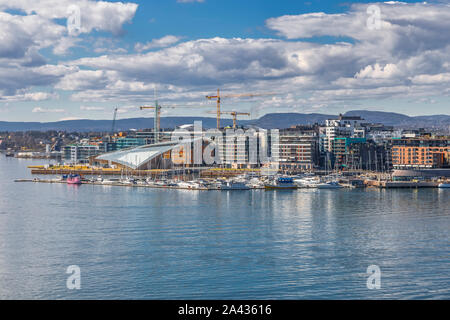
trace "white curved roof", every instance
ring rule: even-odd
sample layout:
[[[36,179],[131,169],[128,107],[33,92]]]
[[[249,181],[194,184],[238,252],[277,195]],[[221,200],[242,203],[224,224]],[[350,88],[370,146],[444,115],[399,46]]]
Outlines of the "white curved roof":
[[[148,162],[157,157],[171,150],[179,147],[188,143],[192,142],[194,140],[185,140],[181,143],[177,141],[160,143],[151,145],[147,145],[138,147],[121,150],[100,155],[95,158],[99,160],[109,161],[123,165],[133,169],[137,169]]]

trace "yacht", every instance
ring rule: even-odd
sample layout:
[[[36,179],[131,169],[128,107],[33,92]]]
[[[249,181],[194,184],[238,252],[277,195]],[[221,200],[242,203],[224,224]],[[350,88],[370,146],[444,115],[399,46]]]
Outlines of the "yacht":
[[[136,183],[135,179],[131,178],[124,178],[126,179],[121,179],[120,183],[124,185],[134,185]]]
[[[440,183],[438,186],[438,188],[450,188],[450,183],[448,182],[446,183]]]
[[[200,184],[194,181],[190,181],[186,182],[184,181],[180,181],[182,182],[178,182],[177,186],[184,189],[193,189],[191,190],[199,189],[201,187]]]
[[[329,181],[331,182],[319,183],[317,186],[318,189],[338,189],[343,187],[338,182],[334,181]]]
[[[258,178],[253,178],[248,182],[248,186],[250,186],[250,188],[257,189],[264,188],[264,183]]]
[[[320,182],[320,180],[316,177],[308,176],[310,177],[306,177],[295,179],[294,178],[294,183],[296,183],[299,187],[306,188],[316,188],[317,186]]]
[[[297,189],[297,185],[294,182],[292,178],[288,177],[280,177],[271,183],[267,184],[265,184],[265,189],[270,189],[268,190],[275,189]]]

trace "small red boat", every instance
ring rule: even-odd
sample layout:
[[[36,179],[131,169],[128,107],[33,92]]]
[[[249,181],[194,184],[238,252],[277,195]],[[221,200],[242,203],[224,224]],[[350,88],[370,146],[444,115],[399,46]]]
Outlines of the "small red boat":
[[[82,183],[81,181],[81,177],[80,175],[76,175],[72,174],[73,175],[69,175],[66,181],[67,181],[67,184],[74,184],[78,185]]]

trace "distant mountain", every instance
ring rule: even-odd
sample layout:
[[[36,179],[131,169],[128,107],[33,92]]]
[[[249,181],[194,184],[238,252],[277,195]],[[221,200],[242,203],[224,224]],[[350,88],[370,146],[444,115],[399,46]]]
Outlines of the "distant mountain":
[[[368,122],[377,123],[404,128],[450,128],[450,115],[441,115],[419,116],[413,117],[397,113],[361,110],[355,110],[345,113],[345,115],[352,116],[360,116]],[[68,121],[49,122],[45,123],[37,122],[8,122],[0,121],[0,131],[36,131],[59,130],[72,132],[76,131],[83,132],[93,131],[102,132],[111,132],[112,120],[66,120]],[[313,114],[291,113],[272,113],[255,120],[238,120],[238,125],[253,125],[268,129],[277,128],[287,128],[294,125],[304,125],[318,123],[322,123],[327,119],[335,119],[338,115],[311,113]],[[173,128],[185,124],[191,124],[195,121],[202,121],[203,128],[216,128],[216,119],[211,117],[162,117],[161,122],[161,128]],[[130,118],[116,120],[115,131],[124,131],[132,129],[138,129],[153,128],[153,118]],[[232,126],[232,119],[221,119],[221,125],[226,126]]]
[[[267,114],[257,120],[249,121],[252,124],[266,129],[281,128],[286,128],[290,127],[294,125],[304,125],[318,123],[324,123],[326,119],[332,119],[338,117],[335,115],[331,115],[312,113],[313,114],[291,113],[274,113],[272,114]]]
[[[390,112],[371,111],[363,110],[353,110],[355,111],[350,111],[344,114],[347,115],[360,116],[369,122],[374,123],[382,123],[386,125],[399,127],[406,128],[446,128],[450,127],[450,115],[441,115],[419,116],[413,116],[413,117],[402,114]]]

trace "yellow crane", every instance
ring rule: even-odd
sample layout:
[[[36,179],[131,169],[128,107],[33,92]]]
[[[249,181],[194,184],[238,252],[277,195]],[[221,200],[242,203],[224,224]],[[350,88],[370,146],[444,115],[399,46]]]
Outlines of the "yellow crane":
[[[221,99],[224,98],[233,98],[250,97],[272,95],[277,94],[275,93],[253,93],[235,94],[231,94],[221,95],[220,93],[220,89],[217,89],[217,95],[212,95],[206,96],[206,99],[211,100],[216,100],[217,104],[217,113],[216,111],[217,117],[217,129],[220,129],[220,117],[221,113],[220,108]]]
[[[246,112],[227,111],[226,111],[221,111],[220,114],[227,114],[232,116],[233,118],[233,129],[236,129],[237,127],[237,116],[240,115],[245,115],[250,116],[250,113]]]

